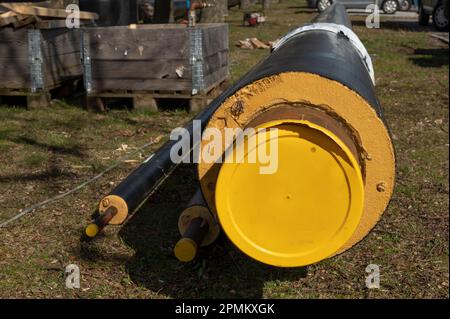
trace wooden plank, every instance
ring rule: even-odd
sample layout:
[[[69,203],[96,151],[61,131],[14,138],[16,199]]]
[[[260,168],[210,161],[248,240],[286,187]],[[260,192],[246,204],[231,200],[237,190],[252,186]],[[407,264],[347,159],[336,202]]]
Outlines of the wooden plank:
[[[51,59],[49,60],[44,59],[45,70],[44,75],[45,83],[46,87],[55,87],[69,79],[82,78],[83,72],[79,54],[72,53],[64,55],[51,57]]]
[[[80,51],[80,35],[79,30],[57,29],[51,30],[42,30],[42,54],[43,60],[42,67],[44,79],[44,86],[46,90],[56,87],[68,79],[77,78],[81,78],[82,74],[82,69]],[[28,33],[27,29],[15,30],[11,28],[0,29],[0,88],[7,88],[28,89],[30,86],[28,52]]]
[[[203,56],[206,57],[213,55],[218,52],[225,50],[229,50],[229,45],[228,24],[206,24],[202,32],[203,34]]]
[[[41,29],[49,29],[66,28],[66,20],[64,19],[60,19],[62,20],[56,19],[58,20],[40,20],[36,22],[36,28]],[[80,21],[80,26],[83,25],[89,24],[91,22],[84,21]]]
[[[18,3],[1,3],[1,6],[6,8],[19,14],[26,15],[30,15],[47,17],[60,18],[65,18],[70,14],[64,9],[58,9],[54,8],[42,7],[34,5],[30,5]],[[96,13],[80,11],[80,16],[79,14],[80,19],[95,20],[99,18],[98,14]]]
[[[143,94],[141,95],[136,95],[133,99],[133,108],[137,110],[146,110],[154,112],[158,112],[158,108],[157,103],[154,97],[153,97],[149,95]]]
[[[0,15],[0,27],[6,26],[10,24],[16,24],[30,17],[26,16],[20,15],[19,14],[9,11]]]
[[[208,75],[204,77],[205,88],[202,93],[206,93],[210,91],[224,81],[229,78],[229,71],[228,66],[220,69],[211,74]]]
[[[34,109],[44,107],[49,107],[51,103],[51,97],[49,92],[41,92],[40,94],[30,95],[27,96],[27,108],[30,109]]]
[[[228,51],[220,51],[222,52],[217,52],[217,53],[204,59],[204,66],[203,71],[205,76],[214,72],[224,67],[228,67]]]
[[[131,90],[108,90],[101,92],[94,92],[89,95],[94,97],[123,98],[133,98],[139,95],[147,95],[152,97],[156,99],[190,99],[192,96],[191,91],[179,91],[165,92],[161,90],[154,91],[150,90],[135,90],[137,91]]]
[[[200,98],[194,98],[190,99],[189,104],[189,112],[192,113],[196,113],[200,111],[206,107],[207,105],[207,99],[203,97],[198,97]]]
[[[148,90],[166,90],[169,88],[174,91],[191,90],[192,87],[191,80],[177,79],[178,80],[170,79],[142,79],[138,81],[135,79],[92,79],[92,88],[94,92],[102,92],[110,90],[139,90],[143,91]]]
[[[29,67],[27,59],[0,59],[0,88],[6,88],[10,89],[15,88],[28,88],[30,84],[29,81]]]
[[[187,28],[173,28],[153,30],[147,28],[129,29],[125,27],[119,28],[114,28],[87,28],[83,31],[89,35],[90,43],[90,53],[92,59],[116,60],[146,60],[153,59],[157,57],[163,57],[166,59],[189,59],[189,42]]]
[[[24,16],[20,15],[16,17],[17,19],[18,20],[12,23],[12,24],[14,28],[20,28],[33,23],[36,21],[36,17],[34,16]],[[23,17],[23,19],[19,19],[18,17]]]
[[[81,43],[81,31],[76,29],[63,29],[58,29],[41,30],[43,40],[42,47],[45,85],[49,87],[54,87],[59,85],[68,79],[78,78],[82,78],[82,71],[80,47]]]
[[[102,98],[98,97],[93,97],[87,96],[86,99],[86,106],[87,110],[91,111],[104,112],[106,109],[104,104]]]
[[[55,56],[67,53],[78,52],[80,51],[81,41],[81,30],[77,29],[53,29],[49,30],[42,30],[41,32],[43,40],[42,49],[43,55],[51,56]]]
[[[31,2],[33,1],[23,2],[18,2],[12,1],[6,3],[13,4],[28,5],[32,5],[42,7],[63,8],[55,4],[60,0],[48,0],[44,1],[39,1]],[[3,1],[0,1],[0,10],[2,9]]]
[[[0,18],[3,18],[14,17],[18,15],[16,12],[10,11],[6,11],[8,12],[4,12],[0,14]]]
[[[141,79],[186,79],[190,80],[192,76],[191,67],[187,59],[183,60],[176,60],[154,59],[152,60],[142,61],[133,60],[131,61],[91,60],[92,64],[92,77],[99,79],[119,79],[123,78],[141,80]],[[184,67],[183,76],[181,78],[177,75],[176,70]]]
[[[23,40],[25,34],[25,41],[26,39],[27,30],[24,29],[20,30],[15,30],[11,27],[7,27],[5,28],[0,29],[0,41],[1,43],[11,41]]]

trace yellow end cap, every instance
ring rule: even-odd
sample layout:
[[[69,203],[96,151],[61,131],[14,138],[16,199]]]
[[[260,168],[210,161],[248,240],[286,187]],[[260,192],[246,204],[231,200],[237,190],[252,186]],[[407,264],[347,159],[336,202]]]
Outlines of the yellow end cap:
[[[358,163],[349,148],[334,133],[307,121],[297,120],[267,122],[263,127],[278,128],[278,133],[275,137],[266,131],[256,133],[257,141],[249,150],[248,141],[234,146],[234,152],[228,154],[240,154],[241,158],[230,161],[225,160],[221,167],[216,188],[215,200],[219,220],[226,234],[237,247],[249,256],[266,264],[283,267],[295,267],[313,264],[334,254],[348,241],[356,229],[362,216],[364,203],[364,183]],[[262,174],[260,168],[270,165],[258,160],[254,164],[249,159],[273,152],[270,140],[277,142],[278,149],[276,168],[272,174]]]
[[[99,229],[98,225],[94,224],[90,224],[86,227],[85,232],[87,236],[92,238],[96,236],[98,234],[100,229]]]
[[[194,240],[187,238],[183,238],[179,240],[174,249],[174,253],[177,259],[183,262],[189,262],[193,260],[196,256],[197,254],[198,247]]]

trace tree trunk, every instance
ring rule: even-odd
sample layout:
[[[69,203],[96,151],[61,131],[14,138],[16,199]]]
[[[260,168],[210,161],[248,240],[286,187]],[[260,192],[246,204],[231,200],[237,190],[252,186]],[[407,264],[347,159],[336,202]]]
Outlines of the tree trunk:
[[[252,4],[252,0],[241,0],[241,7],[242,9],[246,9],[250,7],[249,6]]]
[[[225,20],[225,16],[229,15],[228,14],[228,10],[227,1],[225,0],[210,0],[207,2],[211,4],[214,6],[203,9],[202,8],[201,17],[201,23],[223,23]]]
[[[172,14],[171,9],[171,2],[173,1],[167,0],[155,0],[154,11],[154,23],[161,24],[163,24],[171,22],[172,18],[171,19]]]

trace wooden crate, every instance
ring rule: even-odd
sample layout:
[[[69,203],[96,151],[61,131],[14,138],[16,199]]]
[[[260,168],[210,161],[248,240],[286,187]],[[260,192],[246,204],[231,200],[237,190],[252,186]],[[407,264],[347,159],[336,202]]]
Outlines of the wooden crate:
[[[133,96],[135,108],[145,108],[156,110],[157,106],[155,100],[159,98],[188,98],[192,100],[193,109],[198,109],[202,102],[208,98],[208,93],[225,81],[229,77],[228,58],[229,49],[228,40],[228,24],[218,23],[216,24],[200,24],[193,28],[188,28],[184,25],[167,24],[161,25],[143,25],[120,27],[107,27],[85,28],[83,32],[83,53],[85,86],[88,94],[88,105],[90,99],[111,96]]]
[[[81,50],[81,30],[63,28],[51,29],[32,29],[26,28],[16,29],[7,27],[0,29],[0,96],[23,96],[27,98],[27,107],[47,106],[50,102],[50,91],[74,80],[82,78]]]

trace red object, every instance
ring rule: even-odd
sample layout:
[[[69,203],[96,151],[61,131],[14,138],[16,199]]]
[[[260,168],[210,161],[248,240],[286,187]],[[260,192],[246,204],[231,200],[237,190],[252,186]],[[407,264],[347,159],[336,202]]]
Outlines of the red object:
[[[247,19],[248,24],[251,26],[256,26],[258,23],[258,19],[255,17]]]

